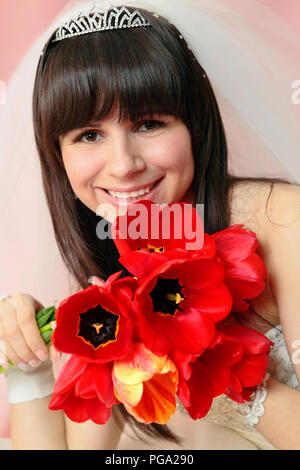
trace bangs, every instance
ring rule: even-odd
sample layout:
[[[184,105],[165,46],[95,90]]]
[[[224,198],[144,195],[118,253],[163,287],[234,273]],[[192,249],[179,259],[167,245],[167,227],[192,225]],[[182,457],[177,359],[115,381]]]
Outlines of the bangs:
[[[118,122],[128,120],[135,122],[144,115],[169,114],[183,119],[186,114],[184,97],[181,92],[187,86],[179,60],[176,56],[177,44],[173,51],[169,49],[175,37],[159,38],[151,26],[144,28],[135,28],[94,33],[63,40],[56,44],[50,52],[44,78],[40,104],[41,114],[47,123],[47,134],[57,139],[61,135],[70,131],[104,119],[110,112],[114,105],[118,105]],[[167,40],[168,48],[163,44]]]

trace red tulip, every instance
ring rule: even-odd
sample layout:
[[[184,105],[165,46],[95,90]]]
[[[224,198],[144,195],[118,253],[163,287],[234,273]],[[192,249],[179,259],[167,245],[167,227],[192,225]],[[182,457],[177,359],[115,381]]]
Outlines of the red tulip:
[[[204,233],[202,221],[195,208],[187,203],[175,203],[166,205],[162,208],[152,201],[144,200],[132,204],[126,214],[118,216],[111,229],[114,242],[120,254],[119,262],[131,273],[139,279],[150,274],[154,269],[170,259],[179,258],[188,258],[200,255],[215,256],[216,252],[215,243],[209,235]],[[137,223],[135,212],[140,212],[138,222],[142,229],[139,237],[135,236]],[[191,238],[197,232],[197,237]],[[169,216],[174,212],[174,217]]]
[[[258,242],[255,233],[245,229],[242,229],[242,225],[237,224],[213,234],[212,237],[216,244],[217,251],[217,255],[223,262],[225,269],[225,282],[231,292],[233,299],[233,311],[242,313],[248,310],[249,306],[248,301],[258,296],[263,290],[265,286],[265,280],[267,275],[265,266],[261,258],[255,252],[258,246]]]
[[[228,387],[232,366],[238,362],[243,352],[242,347],[238,341],[232,338],[228,338],[224,333],[217,332],[213,341],[209,346],[199,357],[185,355],[173,350],[170,356],[179,370],[179,378],[178,397],[190,416],[194,419],[198,419],[204,417],[210,409],[213,398],[224,393]]]
[[[81,423],[90,419],[97,424],[103,424],[107,422],[110,417],[112,405],[119,403],[113,391],[112,374],[112,363],[99,364],[87,362],[80,357],[72,356],[65,365],[58,378],[55,385],[52,397],[49,404],[49,409],[54,410],[63,410],[66,415],[73,421]]]
[[[132,278],[116,279],[121,273],[116,273],[108,279],[106,284],[102,287],[95,285],[90,286],[86,289],[73,295],[61,302],[56,311],[56,327],[52,337],[52,342],[57,350],[82,357],[87,361],[100,363],[127,357],[131,350],[135,315],[132,299],[136,281]]]
[[[156,354],[161,355],[167,354],[171,349],[176,348],[186,353],[197,354],[211,343],[215,334],[215,323],[226,317],[231,312],[232,298],[230,293],[223,282],[224,270],[222,263],[216,258],[203,258],[187,259],[172,259],[158,267],[148,276],[139,281],[139,286],[135,292],[134,300],[140,337],[146,347]]]
[[[262,382],[266,375],[266,371],[268,364],[268,354],[273,343],[264,335],[251,328],[239,325],[230,325],[221,328],[226,336],[239,341],[243,348],[243,354],[240,360],[235,365],[231,367],[231,373],[228,387],[225,393],[231,398],[236,401],[242,403],[249,400],[250,396],[258,384]]]

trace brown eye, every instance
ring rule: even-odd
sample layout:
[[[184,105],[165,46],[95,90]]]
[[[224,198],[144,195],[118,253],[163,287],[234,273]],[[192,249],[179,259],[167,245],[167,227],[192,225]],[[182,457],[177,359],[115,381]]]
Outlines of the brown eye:
[[[94,143],[98,141],[94,138],[98,135],[99,137],[99,133],[95,131],[88,131],[80,135],[76,141],[79,141],[85,143]],[[86,138],[86,140],[82,140],[85,138]]]
[[[162,127],[166,124],[160,121],[154,120],[144,120],[139,127],[139,129],[143,126],[145,126],[147,131],[151,131],[150,132]]]

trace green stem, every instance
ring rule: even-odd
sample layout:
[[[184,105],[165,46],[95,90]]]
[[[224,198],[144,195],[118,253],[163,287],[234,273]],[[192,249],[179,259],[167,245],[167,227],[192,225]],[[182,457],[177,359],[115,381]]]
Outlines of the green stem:
[[[53,329],[51,327],[51,323],[52,322],[48,323],[44,326],[41,328],[40,327],[40,332],[42,333]]]
[[[0,367],[0,373],[2,373],[6,371],[8,369],[1,366]],[[9,361],[9,368],[14,367],[14,364],[13,363]]]

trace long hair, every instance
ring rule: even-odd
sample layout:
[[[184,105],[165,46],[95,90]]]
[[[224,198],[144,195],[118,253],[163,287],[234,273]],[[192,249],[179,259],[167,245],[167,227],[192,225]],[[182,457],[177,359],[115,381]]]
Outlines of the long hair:
[[[149,11],[138,9],[152,26],[109,31],[83,35],[52,43],[54,32],[47,42],[37,68],[33,96],[33,119],[35,138],[41,166],[44,189],[53,224],[55,235],[62,258],[78,283],[78,289],[88,287],[88,279],[92,274],[106,279],[113,273],[120,270],[126,275],[126,271],[118,261],[119,255],[110,237],[100,241],[96,235],[96,225],[102,219],[75,198],[63,164],[59,141],[60,136],[76,128],[84,127],[87,123],[100,120],[107,116],[117,101],[119,112],[119,121],[128,120],[134,122],[145,115],[169,114],[181,119],[191,133],[195,170],[192,186],[195,197],[194,204],[205,204],[204,222],[206,232],[210,234],[228,227],[229,214],[227,192],[234,179],[227,174],[227,148],[225,134],[217,103],[208,77],[175,26],[162,17],[154,18]],[[118,409],[135,431],[142,431],[142,435],[161,437],[177,443],[181,442],[179,437],[173,434],[166,425],[144,425],[135,421],[121,404]],[[134,7],[127,7],[132,12]]]

